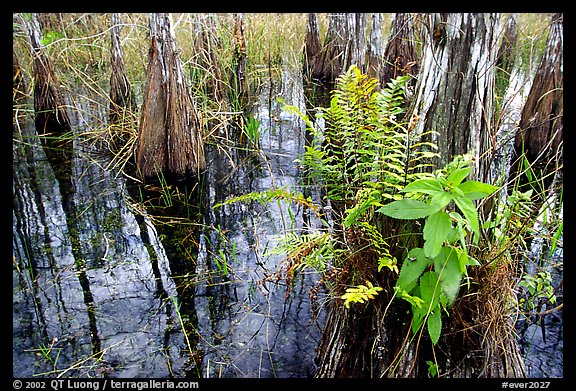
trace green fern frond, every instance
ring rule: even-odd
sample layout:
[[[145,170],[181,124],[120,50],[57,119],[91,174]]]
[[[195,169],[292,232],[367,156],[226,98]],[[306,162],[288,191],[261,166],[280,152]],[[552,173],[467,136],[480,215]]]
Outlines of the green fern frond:
[[[366,285],[359,285],[351,288],[347,288],[346,293],[341,296],[344,301],[345,307],[349,308],[351,303],[364,303],[369,300],[374,299],[378,292],[383,290],[381,287],[375,286],[369,281],[366,281]]]
[[[215,209],[227,205],[240,202],[243,203],[247,203],[257,201],[263,204],[276,200],[283,200],[292,202],[296,204],[313,210],[317,216],[320,216],[319,211],[319,206],[312,201],[311,197],[304,197],[301,192],[290,191],[284,188],[277,188],[265,191],[248,193],[238,196],[230,198],[221,203],[216,204],[211,208]]]
[[[324,271],[328,262],[332,260],[334,253],[333,238],[329,233],[323,232],[316,232],[309,234],[300,235],[294,232],[290,232],[281,237],[275,246],[264,254],[265,256],[285,254],[287,259],[294,265],[293,269],[301,269],[311,267],[319,271]]]

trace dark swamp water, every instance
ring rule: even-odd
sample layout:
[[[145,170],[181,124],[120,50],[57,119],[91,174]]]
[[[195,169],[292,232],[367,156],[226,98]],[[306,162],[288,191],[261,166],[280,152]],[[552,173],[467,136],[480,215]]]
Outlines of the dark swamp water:
[[[196,221],[187,220],[187,228],[171,228],[136,207],[129,197],[129,185],[122,175],[105,169],[108,162],[100,153],[75,140],[70,162],[60,166],[51,164],[35,133],[33,122],[22,123],[22,140],[13,143],[13,347],[13,377],[203,377],[311,377],[315,371],[314,358],[324,319],[321,301],[312,305],[308,295],[319,276],[305,270],[295,278],[290,296],[283,281],[271,282],[285,257],[269,253],[288,230],[312,231],[321,225],[314,215],[293,203],[282,201],[267,203],[233,203],[217,208],[211,207],[231,197],[275,187],[303,191],[304,178],[294,161],[307,143],[304,122],[282,111],[278,97],[304,111],[307,106],[303,84],[297,72],[285,72],[281,79],[264,87],[252,114],[261,122],[260,154],[208,145],[203,206]],[[522,337],[530,377],[561,377],[563,350],[562,312],[544,317],[545,329],[535,323],[523,328]],[[83,108],[70,115],[78,129],[92,126]]]

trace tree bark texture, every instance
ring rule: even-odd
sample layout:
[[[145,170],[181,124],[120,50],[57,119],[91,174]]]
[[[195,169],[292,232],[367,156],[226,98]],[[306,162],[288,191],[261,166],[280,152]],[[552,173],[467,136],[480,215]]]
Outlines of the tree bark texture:
[[[35,122],[38,134],[45,134],[49,133],[60,134],[71,130],[70,121],[65,107],[63,98],[59,90],[57,79],[54,73],[52,65],[42,41],[42,34],[36,13],[32,13],[29,20],[25,21],[25,25],[28,33],[33,60],[34,98]]]
[[[195,176],[205,168],[204,148],[200,125],[194,104],[189,92],[175,46],[174,35],[171,25],[171,16],[167,14],[150,14],[150,25],[151,47],[147,75],[147,81],[140,121],[136,155],[136,163],[144,179],[153,179],[161,172],[168,176],[177,180]]]
[[[314,76],[320,80],[326,82],[334,82],[339,75],[344,72],[353,64],[357,65],[359,69],[363,70],[366,50],[366,14],[362,13],[355,14],[335,13],[329,15],[329,26],[323,46],[319,55],[314,58],[315,63],[312,67]]]
[[[522,57],[514,54],[512,50],[517,39],[516,14],[509,14],[506,27],[497,58],[497,77],[502,85],[497,85],[497,91],[502,94],[500,106],[495,123],[497,130],[495,137],[489,139],[490,146],[488,156],[490,162],[490,169],[486,181],[493,184],[507,184],[511,175],[514,150],[514,141],[520,121],[523,108],[531,88],[534,72],[533,64],[526,64]],[[506,192],[501,192],[501,197],[506,197]]]
[[[494,154],[498,152],[496,142],[497,130],[494,124],[494,92],[498,41],[501,31],[499,14],[433,14],[426,17],[427,21],[421,72],[416,89],[417,93],[413,113],[421,117],[416,126],[417,131],[434,131],[438,133],[432,139],[438,144],[441,155],[441,165],[449,162],[456,155],[472,152],[478,162],[472,173],[473,178],[484,182],[489,179]],[[516,276],[514,269],[499,276],[484,268],[474,278],[483,288],[479,294],[467,296],[461,303],[461,309],[457,318],[452,315],[453,339],[447,346],[450,368],[447,364],[443,369],[453,377],[479,376],[484,377],[522,377],[526,375],[512,321],[507,316],[506,303],[513,298],[513,292],[506,289]],[[473,327],[474,333],[465,332],[468,326]],[[495,280],[500,282],[486,289]],[[460,363],[456,358],[461,355]]]
[[[384,64],[383,62],[384,54],[384,49],[382,33],[383,14],[379,13],[373,13],[371,19],[371,24],[370,35],[367,46],[367,50],[365,64],[365,68],[366,74],[379,80],[381,87],[383,86],[381,77]]]
[[[135,111],[136,107],[135,99],[132,93],[130,83],[126,74],[120,38],[121,22],[120,17],[118,13],[113,13],[111,17],[112,26],[111,33],[111,66],[110,89],[110,102],[109,115],[111,124],[119,124],[123,123],[127,115]]]
[[[192,63],[194,68],[191,68],[191,77],[194,83],[198,83],[212,98],[220,107],[219,111],[223,112],[227,111],[227,88],[226,90],[227,78],[226,74],[223,69],[219,55],[222,51],[222,45],[218,37],[217,25],[215,15],[211,14],[193,14],[192,28],[195,33],[193,45],[195,51]]]
[[[356,65],[362,72],[378,79],[382,87],[392,78],[410,73],[415,75],[418,71],[414,20],[411,14],[396,14],[391,29],[391,35],[385,50],[382,45],[382,26],[383,18],[382,14],[376,13],[371,15],[371,25],[369,39],[367,39],[367,33],[368,13],[336,13],[329,15],[329,25],[324,44],[320,44],[316,14],[309,14],[308,27],[304,52],[304,73],[320,81],[332,83],[341,74],[347,71],[351,65]]]
[[[563,14],[555,14],[552,18],[552,22],[544,53],[533,81],[529,95],[523,108],[518,131],[515,138],[514,147],[516,157],[520,157],[523,152],[539,178],[546,177],[544,181],[545,187],[549,187],[553,180],[554,175],[550,175],[562,170],[563,146]],[[517,162],[514,172],[519,170]]]
[[[499,14],[450,13],[452,14],[430,14],[425,17],[424,44],[420,71],[412,113],[420,119],[415,125],[416,132],[433,131],[432,140],[438,144],[441,156],[439,164],[443,165],[452,160],[453,156],[470,152],[474,153],[475,157],[480,158],[486,150],[488,137],[493,137],[493,92],[498,39],[501,30]],[[487,162],[480,162],[480,168],[473,173],[480,179],[485,175]]]
[[[321,45],[320,34],[318,24],[318,15],[315,13],[308,13],[307,31],[305,39],[303,58],[303,73],[305,80],[317,79],[321,76],[315,72],[315,65],[321,52]]]
[[[383,64],[381,73],[378,78],[382,86],[385,86],[391,79],[408,74],[416,75],[418,72],[416,44],[413,16],[407,13],[396,13],[391,26],[390,35],[384,54]]]

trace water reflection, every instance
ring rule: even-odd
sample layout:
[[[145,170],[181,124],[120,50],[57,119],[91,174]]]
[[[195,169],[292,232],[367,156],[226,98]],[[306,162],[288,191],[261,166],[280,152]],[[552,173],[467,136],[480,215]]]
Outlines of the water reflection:
[[[263,205],[257,202],[229,204],[212,210],[206,216],[206,225],[220,228],[205,233],[202,243],[206,250],[199,253],[198,274],[206,274],[218,270],[218,262],[226,258],[228,270],[227,278],[212,278],[209,284],[197,286],[196,299],[206,377],[311,377],[314,370],[313,359],[320,334],[321,317],[314,319],[308,293],[316,280],[315,274],[303,274],[294,281],[292,293],[287,298],[285,280],[273,284],[266,279],[277,270],[284,257],[267,253],[288,230],[313,230],[319,223],[306,218],[308,212],[288,202],[280,201]],[[208,183],[211,205],[242,194],[279,188],[302,191],[300,173],[293,161],[304,148],[304,124],[297,118],[284,112],[277,98],[281,98],[304,111],[302,83],[298,74],[285,73],[281,80],[265,87],[269,89],[264,93],[255,108],[254,116],[261,124],[260,152],[231,151],[224,153],[215,149],[208,152],[210,166]],[[225,231],[227,239],[222,239],[221,231]],[[228,175],[234,169],[234,175]]]
[[[14,336],[13,343],[14,375],[19,377],[42,376],[69,376],[162,377],[185,374],[190,365],[182,349],[184,344],[173,308],[165,298],[174,295],[174,284],[168,277],[169,266],[154,236],[154,229],[142,218],[149,242],[144,241],[140,226],[125,200],[125,186],[121,177],[114,177],[77,149],[72,160],[66,163],[74,174],[66,179],[57,174],[43,150],[31,126],[24,126],[22,138],[14,143],[13,154],[14,166],[13,253],[13,316]]]
[[[13,327],[13,372],[16,377],[48,376],[77,377],[306,377],[312,374],[315,348],[319,337],[321,317],[313,320],[307,292],[317,278],[312,274],[303,274],[294,280],[293,294],[286,298],[284,283],[264,283],[265,277],[274,272],[283,257],[265,255],[287,229],[312,229],[307,212],[287,201],[267,205],[238,203],[215,209],[210,206],[231,196],[278,187],[299,188],[299,171],[292,162],[303,148],[303,125],[295,118],[286,116],[273,98],[281,96],[293,104],[303,105],[302,80],[287,73],[280,83],[272,83],[254,114],[262,123],[261,152],[209,150],[211,165],[205,179],[207,199],[203,220],[187,226],[154,224],[147,214],[132,208],[123,177],[104,169],[108,161],[100,153],[76,141],[67,153],[47,156],[37,136],[32,122],[22,123],[13,143]],[[90,118],[81,117],[89,108],[84,108],[71,117],[77,129],[90,125]],[[183,231],[192,236],[187,242],[179,241]]]

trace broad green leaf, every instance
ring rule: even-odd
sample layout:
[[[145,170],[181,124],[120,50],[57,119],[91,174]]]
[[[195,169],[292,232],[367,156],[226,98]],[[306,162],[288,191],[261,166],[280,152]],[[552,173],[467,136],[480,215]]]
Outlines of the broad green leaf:
[[[448,176],[448,182],[453,186],[458,186],[462,181],[464,179],[468,176],[472,169],[471,167],[467,167],[465,168],[461,168],[454,171]]]
[[[424,302],[423,308],[427,309],[433,309],[438,306],[438,303],[441,291],[438,281],[438,277],[436,273],[429,270],[420,277],[420,296]]]
[[[395,285],[394,289],[398,297],[410,303],[413,307],[420,308],[421,308],[424,302],[423,301],[420,297],[411,295],[407,292],[401,288]]]
[[[407,185],[401,192],[418,192],[428,194],[439,192],[444,192],[441,184],[437,180],[433,179],[421,179],[413,182]]]
[[[438,341],[441,334],[442,325],[441,314],[438,308],[429,314],[427,321],[427,326],[428,332],[432,341],[433,345],[436,345]]]
[[[422,248],[414,248],[409,253],[403,263],[396,285],[409,293],[415,286],[418,279],[427,266],[431,264],[431,260],[427,259]]]
[[[446,239],[448,243],[453,243],[459,240],[459,229],[456,227],[452,227],[452,228]]]
[[[467,275],[467,269],[466,267],[468,266],[469,256],[466,250],[467,249],[453,248],[453,251],[455,251],[459,261],[460,272],[465,275]]]
[[[423,232],[425,241],[424,248],[424,252],[427,257],[432,258],[436,257],[440,251],[444,243],[451,231],[452,227],[450,216],[446,212],[438,211],[429,216],[426,221]]]
[[[483,198],[488,196],[497,190],[498,190],[498,187],[489,184],[471,180],[462,183],[458,186],[466,196],[468,198],[471,200],[475,200]]]
[[[416,334],[423,324],[427,313],[428,313],[428,306],[424,305],[420,307],[412,306],[413,317],[412,324],[411,328],[413,333]]]
[[[450,193],[452,194],[456,197],[463,197],[465,196],[462,190],[457,187],[454,187],[450,189]]]
[[[450,193],[445,191],[441,191],[441,192],[430,193],[431,195],[430,204],[436,206],[438,209],[442,209],[452,201],[453,195]]]
[[[376,210],[376,212],[382,213],[388,216],[399,219],[417,219],[426,217],[439,210],[436,206],[425,203],[421,201],[410,199],[401,199],[403,200],[394,201]]]
[[[469,198],[463,197],[455,197],[454,200],[459,209],[463,213],[465,218],[471,227],[473,232],[476,236],[476,241],[479,236],[479,227],[478,214],[475,206],[473,202]]]
[[[448,298],[448,305],[452,305],[456,299],[460,286],[462,278],[462,274],[460,271],[460,263],[456,252],[452,248],[444,247],[438,256],[434,260],[434,269],[439,277],[441,289]]]

